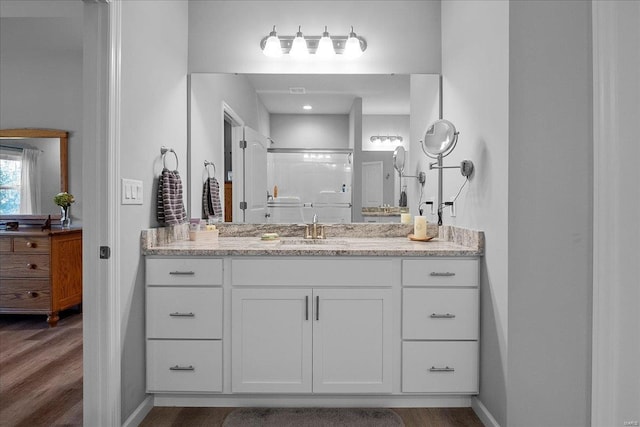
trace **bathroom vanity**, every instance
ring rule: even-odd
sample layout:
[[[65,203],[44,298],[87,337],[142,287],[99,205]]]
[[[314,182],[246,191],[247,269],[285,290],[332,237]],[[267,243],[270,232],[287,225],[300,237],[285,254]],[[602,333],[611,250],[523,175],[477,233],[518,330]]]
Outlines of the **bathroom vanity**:
[[[406,239],[407,229],[399,224],[360,225],[385,231],[380,236],[363,237],[357,226],[329,227],[327,240],[308,240],[283,233],[278,241],[261,241],[255,231],[221,233],[218,242],[187,241],[182,231],[145,230],[141,239],[146,262],[147,386],[157,406],[281,405],[285,395],[289,405],[430,405],[468,406],[470,396],[478,393],[479,267],[483,249],[483,233],[446,227],[439,237],[429,242],[413,242]]]

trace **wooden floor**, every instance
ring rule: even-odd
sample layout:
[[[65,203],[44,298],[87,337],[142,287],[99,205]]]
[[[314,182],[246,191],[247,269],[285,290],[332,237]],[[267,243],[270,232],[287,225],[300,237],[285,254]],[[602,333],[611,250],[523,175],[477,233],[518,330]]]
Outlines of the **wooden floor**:
[[[74,310],[61,313],[61,319],[55,328],[50,328],[44,315],[0,315],[0,427],[41,427],[82,426],[82,314]]]
[[[154,407],[139,426],[142,427],[181,427],[185,426],[194,427],[220,427],[228,413],[236,408],[190,408],[168,407]],[[393,410],[400,415],[406,427],[484,427],[471,408],[394,408]]]

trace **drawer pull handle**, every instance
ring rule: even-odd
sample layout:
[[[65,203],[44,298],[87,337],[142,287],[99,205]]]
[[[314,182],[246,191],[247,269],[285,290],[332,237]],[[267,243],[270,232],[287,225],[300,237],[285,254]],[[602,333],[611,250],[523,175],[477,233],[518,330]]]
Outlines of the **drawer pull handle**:
[[[431,271],[430,276],[441,277],[446,277],[455,276],[456,273],[452,272],[432,272]]]
[[[29,263],[26,265],[27,269],[37,269],[37,266],[38,265]]]
[[[34,242],[28,241],[26,244],[27,247],[32,248],[36,248],[37,246],[38,245]]]
[[[168,314],[172,317],[195,317],[195,315],[193,312],[185,313],[177,312],[176,312]]]
[[[168,273],[171,275],[195,275],[195,272],[193,271],[172,271]]]
[[[171,367],[170,366],[169,370],[174,371],[194,371],[195,369],[192,365],[186,366],[182,366],[176,365]]]
[[[428,370],[431,372],[454,372],[455,370],[456,369],[447,366],[443,367],[437,367],[433,366]]]
[[[429,316],[432,318],[437,319],[443,318],[444,319],[452,319],[456,317],[456,316],[457,315],[448,313],[444,314],[441,314],[433,313]]]
[[[26,294],[33,298],[37,298],[39,294],[37,293],[39,292],[31,291],[27,291]]]

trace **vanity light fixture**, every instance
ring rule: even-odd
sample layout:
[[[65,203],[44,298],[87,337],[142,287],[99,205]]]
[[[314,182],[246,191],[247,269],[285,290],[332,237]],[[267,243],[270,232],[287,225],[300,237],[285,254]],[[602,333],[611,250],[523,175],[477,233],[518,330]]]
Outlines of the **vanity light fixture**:
[[[338,56],[342,56],[346,58],[355,58],[361,56],[363,52],[367,49],[367,43],[365,39],[354,32],[352,26],[350,33],[346,36],[337,36],[329,35],[326,25],[321,36],[304,36],[300,25],[295,36],[278,36],[276,32],[276,27],[273,25],[273,30],[265,37],[260,41],[260,47],[265,55],[271,57],[279,57],[285,54],[291,55],[293,57],[308,57],[310,53],[317,58],[326,59]]]
[[[294,39],[293,40],[289,54],[293,57],[299,58],[303,58],[309,56],[309,52],[306,41],[301,30],[301,26],[299,26],[299,29]]]
[[[313,107],[310,105],[303,105],[302,109],[303,108],[305,110],[312,110]]]
[[[404,139],[400,136],[392,135],[382,136],[376,135],[370,137],[370,141],[374,143],[377,142],[385,143],[396,142],[402,142],[403,140]]]

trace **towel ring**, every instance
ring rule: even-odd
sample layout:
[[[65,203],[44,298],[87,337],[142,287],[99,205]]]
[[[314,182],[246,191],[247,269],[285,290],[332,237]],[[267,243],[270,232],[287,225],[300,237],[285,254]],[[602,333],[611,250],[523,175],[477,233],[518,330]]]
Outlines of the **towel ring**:
[[[210,171],[208,167],[211,166],[213,167],[213,176],[215,177],[216,172],[216,168],[214,163],[209,161],[206,161],[205,159],[204,163],[205,171],[206,169],[208,178],[212,178]]]
[[[161,151],[163,167],[164,169],[168,169],[166,166],[166,153],[169,152],[173,153],[175,157],[176,162],[176,166],[174,170],[178,170],[179,166],[179,162],[177,154],[172,148],[161,147]]]

